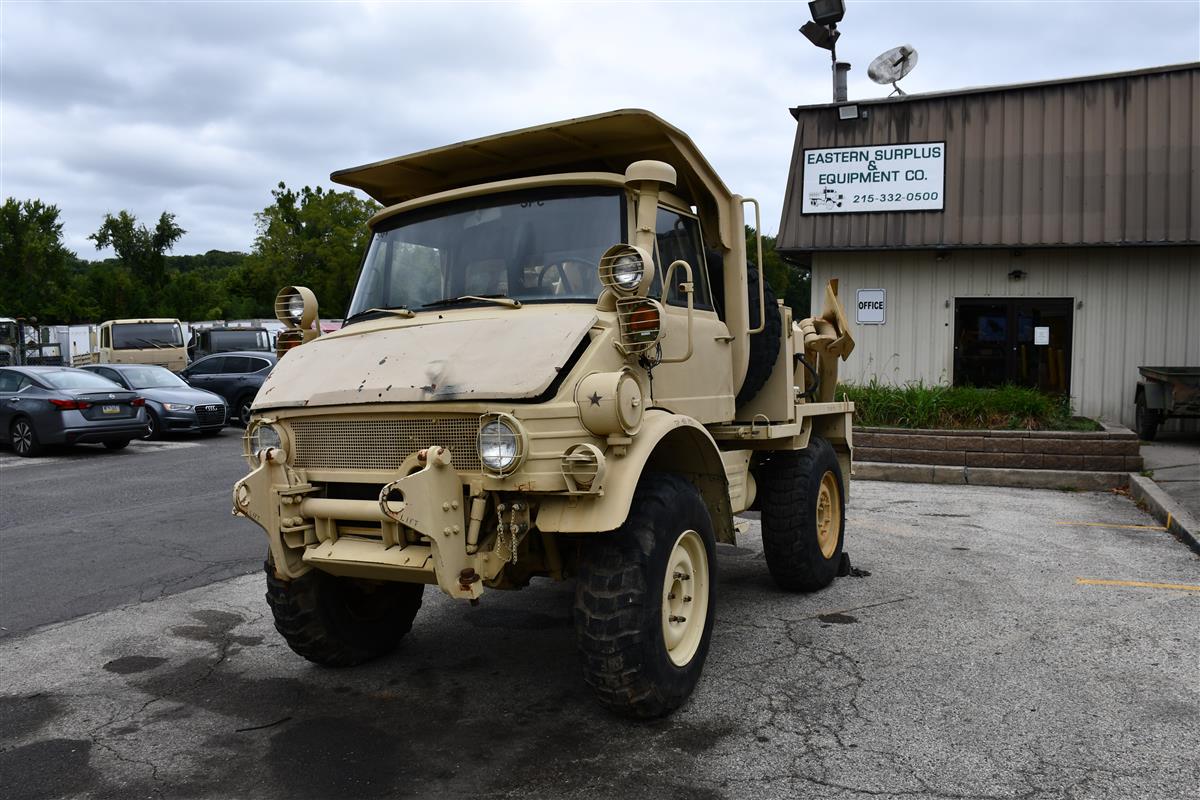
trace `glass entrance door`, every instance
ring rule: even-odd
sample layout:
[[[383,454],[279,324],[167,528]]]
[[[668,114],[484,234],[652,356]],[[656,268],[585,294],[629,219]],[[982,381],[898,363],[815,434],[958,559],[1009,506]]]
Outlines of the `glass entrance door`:
[[[1073,305],[1071,298],[957,298],[955,309],[954,384],[993,387],[1008,383],[1033,387],[1052,393],[1069,393]]]

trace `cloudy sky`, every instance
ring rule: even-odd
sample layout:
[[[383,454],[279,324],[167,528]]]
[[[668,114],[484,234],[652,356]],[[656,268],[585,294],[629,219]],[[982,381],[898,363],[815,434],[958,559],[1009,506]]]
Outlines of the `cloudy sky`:
[[[168,209],[187,231],[175,253],[250,249],[254,233],[253,213],[269,204],[275,184],[328,186],[332,170],[501,131],[623,107],[649,108],[690,134],[734,191],[763,201],[765,230],[777,230],[794,126],[787,107],[829,100],[828,54],[812,47],[796,30],[809,16],[803,2],[487,2],[0,2],[0,196],[51,202],[61,208],[68,246],[84,258],[102,257],[87,239],[106,213],[127,209],[148,223]],[[1072,2],[849,0],[838,56],[851,62],[850,99],[887,94],[864,75],[871,57],[892,46],[910,42],[919,50],[919,65],[903,85],[910,93],[1054,78],[1200,60],[1200,2]]]

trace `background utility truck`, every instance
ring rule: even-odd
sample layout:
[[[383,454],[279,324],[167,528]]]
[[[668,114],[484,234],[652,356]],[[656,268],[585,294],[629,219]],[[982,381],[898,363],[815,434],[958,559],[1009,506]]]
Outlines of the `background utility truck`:
[[[162,366],[177,372],[187,366],[188,356],[183,337],[182,325],[178,319],[159,318],[110,320],[101,323],[96,331],[91,332],[90,353],[75,362],[74,367],[86,364],[150,364]]]
[[[646,111],[624,110],[503,134],[333,173],[333,180],[362,189],[387,206],[370,221],[373,235],[343,329],[320,336],[317,299],[304,287],[286,287],[277,299],[283,357],[257,396],[245,441],[250,473],[233,487],[234,510],[262,526],[268,537],[267,596],[278,630],[297,653],[324,666],[350,666],[391,651],[410,628],[427,584],[474,604],[490,589],[518,588],[537,576],[577,579],[574,619],[585,679],[609,708],[637,717],[661,716],[678,707],[695,687],[708,651],[718,591],[716,543],[735,541],[735,513],[759,507],[767,566],[782,589],[811,592],[833,581],[841,560],[853,406],[833,399],[838,363],[853,347],[833,284],[825,290],[823,315],[796,324],[747,263],[743,218],[744,199],[731,193],[685,134]]]

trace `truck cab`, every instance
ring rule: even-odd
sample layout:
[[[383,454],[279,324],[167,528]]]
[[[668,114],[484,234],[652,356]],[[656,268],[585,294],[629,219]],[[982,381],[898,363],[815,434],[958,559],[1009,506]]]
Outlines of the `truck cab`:
[[[193,329],[187,348],[189,359],[193,361],[216,353],[238,351],[273,352],[272,339],[269,331],[262,327],[238,326],[216,326],[208,328]]]
[[[729,191],[685,134],[647,111],[625,110],[532,128],[336,172],[333,180],[362,189],[386,206],[369,222],[373,234],[342,329],[322,335],[317,298],[305,287],[284,287],[277,299],[280,361],[255,399],[244,452],[251,472],[234,486],[234,510],[261,526],[268,539],[268,602],[291,649],[320,664],[344,667],[390,651],[412,624],[425,584],[474,605],[492,589],[517,589],[536,577],[577,580],[575,619],[586,679],[606,707],[636,717],[662,716],[685,702],[708,653],[716,594],[716,542],[736,542],[739,511],[761,507],[767,567],[784,590],[815,591],[833,580],[840,565],[851,452],[851,404],[833,401],[838,362],[853,346],[833,285],[826,290],[822,315],[796,323],[747,261],[743,208],[758,205]]]
[[[118,363],[149,364],[163,366],[175,372],[183,369],[188,363],[187,351],[184,345],[182,326],[178,319],[159,318],[110,320],[101,323],[91,335],[92,363]]]

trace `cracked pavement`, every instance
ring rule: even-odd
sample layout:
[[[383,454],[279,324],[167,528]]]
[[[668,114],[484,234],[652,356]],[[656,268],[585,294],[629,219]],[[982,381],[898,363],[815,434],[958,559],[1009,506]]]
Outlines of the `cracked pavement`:
[[[1155,525],[1123,495],[855,482],[847,514],[847,552],[868,576],[842,578],[820,593],[790,596],[773,587],[762,558],[757,522],[732,546],[721,545],[715,634],[704,674],[691,703],[670,719],[639,724],[610,716],[594,704],[579,674],[569,617],[574,585],[539,581],[522,592],[488,592],[477,609],[450,601],[430,586],[412,632],[392,656],[349,670],[318,669],[291,653],[271,626],[261,574],[235,577],[190,590],[58,623],[0,641],[0,790],[7,798],[313,798],[405,796],[511,798],[1062,798],[1187,798],[1200,783],[1196,744],[1200,739],[1200,592],[1075,583],[1078,578],[1200,584],[1200,558],[1162,531],[1075,524]],[[205,539],[193,537],[183,552],[205,564]],[[230,519],[236,530],[261,550],[250,523]]]

